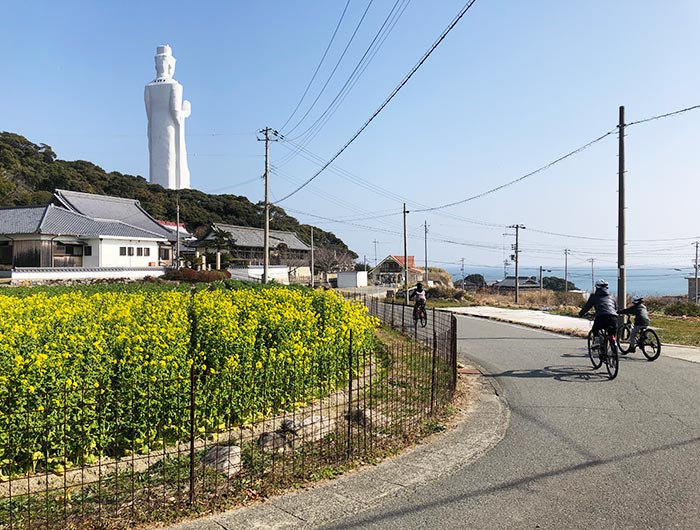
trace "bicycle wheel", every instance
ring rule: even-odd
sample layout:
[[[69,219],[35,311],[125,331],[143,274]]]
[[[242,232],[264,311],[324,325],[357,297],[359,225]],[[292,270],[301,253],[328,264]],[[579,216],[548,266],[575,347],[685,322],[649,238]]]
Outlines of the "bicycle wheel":
[[[653,361],[659,357],[661,350],[661,345],[660,340],[656,332],[651,329],[645,329],[640,335],[640,345],[643,353],[649,361]]]
[[[596,369],[600,368],[601,364],[602,364],[602,360],[599,354],[599,350],[593,348],[593,344],[594,338],[591,330],[587,338],[588,352],[593,368]]]
[[[619,326],[617,330],[617,342],[620,353],[624,355],[629,352],[630,348],[630,344],[629,343],[631,330],[629,324],[624,324]]]
[[[421,327],[426,327],[427,323],[427,315],[425,310],[422,310],[420,313],[420,321]]]
[[[617,345],[615,340],[605,338],[610,341],[609,347],[606,348],[606,352],[605,359],[606,367],[610,380],[613,380],[618,374],[619,365],[619,361]]]

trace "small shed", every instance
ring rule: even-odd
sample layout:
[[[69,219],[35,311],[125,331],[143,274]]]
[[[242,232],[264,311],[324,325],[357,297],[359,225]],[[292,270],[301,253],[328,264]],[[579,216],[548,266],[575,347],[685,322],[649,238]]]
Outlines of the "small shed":
[[[367,271],[346,271],[337,273],[337,288],[345,288],[364,287],[368,286],[368,278]]]

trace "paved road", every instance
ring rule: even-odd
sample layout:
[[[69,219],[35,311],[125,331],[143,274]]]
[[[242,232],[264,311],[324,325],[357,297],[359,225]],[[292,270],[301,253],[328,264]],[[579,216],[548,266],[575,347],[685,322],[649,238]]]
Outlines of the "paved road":
[[[621,360],[619,377],[611,383],[601,371],[592,372],[582,340],[502,323],[459,316],[459,354],[481,366],[511,408],[510,424],[504,440],[474,463],[366,511],[321,527],[327,530],[439,528],[448,529],[588,529],[697,529],[700,523],[700,365],[665,356],[650,364],[639,354]]]

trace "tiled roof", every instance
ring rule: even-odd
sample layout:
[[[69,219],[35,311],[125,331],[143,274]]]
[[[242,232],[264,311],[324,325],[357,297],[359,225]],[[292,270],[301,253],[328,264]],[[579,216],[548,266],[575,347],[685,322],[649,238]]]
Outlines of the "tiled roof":
[[[263,248],[264,244],[264,230],[260,228],[238,226],[216,223],[204,239],[213,239],[214,235],[212,230],[221,230],[230,233],[232,238],[235,242],[235,246],[242,247]],[[275,248],[281,243],[285,244],[290,250],[300,250],[311,251],[310,247],[301,241],[294,233],[285,231],[275,230],[270,230],[270,238],[269,243],[271,248]]]
[[[152,232],[173,240],[176,236],[152,217],[142,208],[138,200],[107,196],[57,189],[54,193],[56,203],[68,209],[96,220],[116,220],[135,227]]]
[[[0,208],[0,233],[9,235],[32,234],[41,234],[59,236],[90,237],[108,236],[136,239],[168,239],[162,235],[115,220],[96,220],[55,205],[51,205],[5,208]]]

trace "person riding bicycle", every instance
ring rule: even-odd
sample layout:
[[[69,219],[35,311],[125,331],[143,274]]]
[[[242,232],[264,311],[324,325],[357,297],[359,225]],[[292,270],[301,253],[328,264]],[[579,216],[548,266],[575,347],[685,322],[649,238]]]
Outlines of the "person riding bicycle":
[[[608,289],[608,282],[603,279],[599,279],[595,284],[596,290],[589,298],[579,313],[579,317],[583,317],[591,308],[595,308],[595,316],[592,328],[592,332],[595,339],[594,345],[599,345],[599,340],[598,333],[601,329],[605,329],[610,337],[614,336],[616,332],[618,315],[616,300],[611,294]]]
[[[633,298],[631,306],[621,310],[617,313],[627,315],[632,315],[635,317],[634,321],[634,325],[630,333],[629,343],[630,347],[629,352],[636,352],[636,339],[640,331],[650,325],[650,321],[647,308],[644,304],[644,300],[641,296]]]
[[[418,312],[419,307],[422,307],[425,311],[426,297],[426,293],[421,282],[418,282],[415,290],[413,295],[415,298],[415,302],[413,312],[414,319],[417,318]]]

